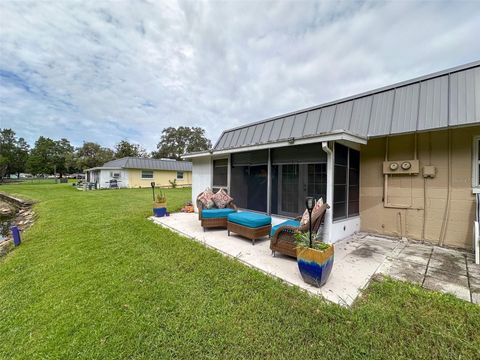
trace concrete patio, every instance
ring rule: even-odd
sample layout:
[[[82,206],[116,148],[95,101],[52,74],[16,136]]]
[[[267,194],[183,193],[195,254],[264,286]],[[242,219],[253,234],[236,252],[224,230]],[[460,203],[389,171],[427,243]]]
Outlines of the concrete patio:
[[[269,239],[259,240],[253,247],[249,240],[232,234],[229,238],[225,229],[203,231],[197,214],[177,213],[161,218],[150,217],[152,221],[202,243],[228,256],[234,257],[243,263],[305,290],[313,294],[320,295],[330,301],[345,306],[350,306],[360,294],[375,274],[385,274],[397,279],[414,283],[429,289],[453,294],[464,300],[480,304],[480,266],[474,264],[472,254],[433,246],[363,234],[358,234],[335,243],[335,261],[331,276],[326,284],[321,288],[316,288],[304,283],[299,273],[295,259],[278,254],[273,258],[269,246]]]

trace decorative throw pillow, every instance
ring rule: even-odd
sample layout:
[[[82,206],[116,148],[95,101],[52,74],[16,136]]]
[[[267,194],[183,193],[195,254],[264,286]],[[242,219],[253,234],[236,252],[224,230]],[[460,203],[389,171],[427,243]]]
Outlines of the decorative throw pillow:
[[[226,207],[233,199],[226,193],[224,189],[220,189],[218,192],[213,195],[212,199],[217,207],[220,209],[222,209]]]
[[[198,200],[202,203],[205,208],[209,209],[213,207],[214,205],[214,203],[212,199],[213,195],[214,195],[210,188],[207,188],[203,193],[199,195]]]
[[[313,209],[312,210],[312,216],[311,214],[312,219],[316,217],[314,216],[319,212],[322,205],[324,204],[323,199],[324,198],[321,198],[317,200]],[[300,224],[300,225],[304,225],[308,223],[309,219],[309,217],[308,210],[306,209],[301,219]]]

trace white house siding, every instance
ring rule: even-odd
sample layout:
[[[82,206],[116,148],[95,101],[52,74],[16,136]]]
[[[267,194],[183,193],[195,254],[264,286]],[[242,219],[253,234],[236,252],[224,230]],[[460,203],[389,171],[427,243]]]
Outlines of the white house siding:
[[[196,204],[196,198],[200,192],[201,192],[207,187],[212,187],[212,165],[211,156],[195,158],[192,159],[192,202],[195,207],[195,211],[197,211]]]
[[[99,185],[100,188],[110,188],[109,184],[110,180],[115,178],[110,176],[111,171],[112,172],[119,172],[121,177],[116,179],[120,182],[118,182],[118,187],[120,188],[124,188],[128,187],[128,171],[122,170],[100,170]]]

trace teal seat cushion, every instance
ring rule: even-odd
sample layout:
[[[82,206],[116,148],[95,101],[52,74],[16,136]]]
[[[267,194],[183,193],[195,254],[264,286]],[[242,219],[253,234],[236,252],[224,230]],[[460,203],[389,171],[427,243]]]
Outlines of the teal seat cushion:
[[[237,212],[233,209],[229,208],[218,209],[214,208],[216,209],[206,209],[202,210],[202,218],[204,219],[223,218],[227,218],[228,215]]]
[[[250,212],[239,212],[228,215],[228,221],[241,225],[251,228],[256,228],[272,224],[271,223],[271,217],[266,215]]]
[[[270,235],[272,238],[276,231],[276,230],[283,226],[292,226],[297,227],[300,225],[300,221],[295,220],[291,219],[281,223],[272,227]]]

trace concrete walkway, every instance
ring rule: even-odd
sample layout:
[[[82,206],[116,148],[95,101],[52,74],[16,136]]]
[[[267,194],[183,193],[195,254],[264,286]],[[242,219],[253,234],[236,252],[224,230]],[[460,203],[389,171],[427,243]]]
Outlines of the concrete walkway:
[[[296,260],[279,254],[273,258],[269,246],[269,239],[259,240],[253,247],[249,240],[235,235],[228,237],[225,229],[214,229],[204,232],[196,214],[176,213],[168,217],[159,218],[151,217],[152,221],[202,243],[224,254],[235,258],[244,263],[290,284],[295,285],[313,294],[320,295],[330,301],[345,306],[350,306],[368,284],[372,276],[378,273],[386,274],[397,279],[417,283],[426,288],[451,293],[462,299],[476,303],[480,303],[480,266],[473,264],[473,255],[465,253],[436,247],[362,234],[357,235],[335,243],[335,260],[331,275],[327,283],[321,288],[316,288],[304,283],[298,270]]]

